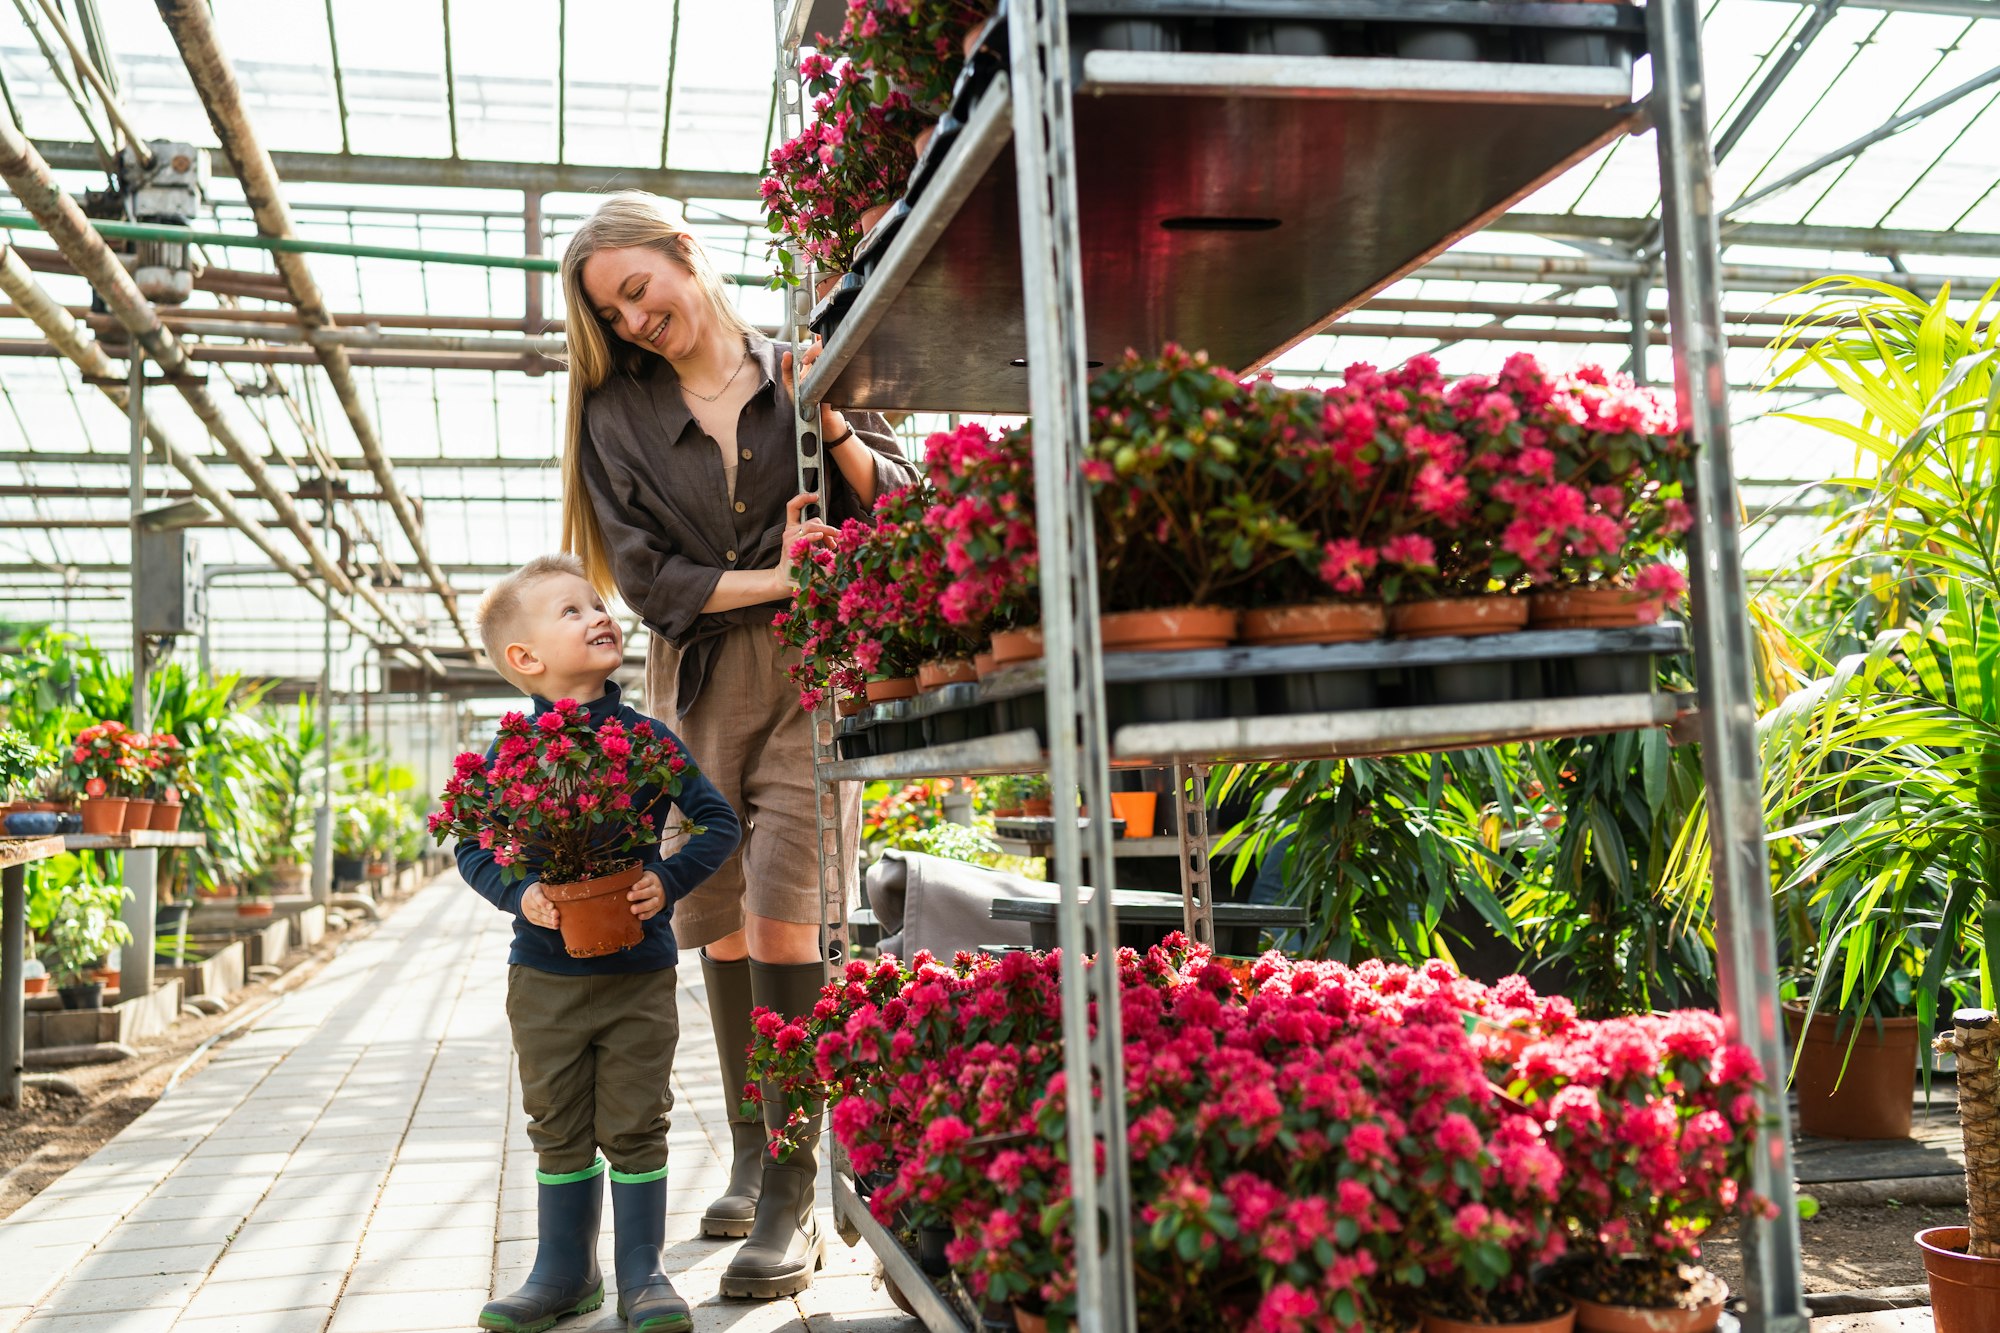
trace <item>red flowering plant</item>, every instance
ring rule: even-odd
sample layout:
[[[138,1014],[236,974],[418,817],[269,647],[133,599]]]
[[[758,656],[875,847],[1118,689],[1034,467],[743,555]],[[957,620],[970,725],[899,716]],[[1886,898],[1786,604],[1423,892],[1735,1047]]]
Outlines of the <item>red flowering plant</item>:
[[[1775,1204],[1749,1190],[1753,1162],[1770,1127],[1758,1098],[1763,1072],[1747,1048],[1727,1041],[1719,1016],[1702,1010],[1586,1022],[1526,1047],[1511,1071],[1510,1091],[1545,1121],[1549,1140],[1563,1160],[1563,1193],[1558,1207],[1571,1236],[1562,1280],[1574,1294],[1600,1302],[1657,1307],[1697,1304],[1716,1293],[1713,1281],[1698,1267],[1703,1236],[1733,1218],[1775,1215]]]
[[[145,743],[139,755],[145,794],[154,799],[167,799],[168,793],[178,791],[188,772],[189,757],[185,748],[173,733],[163,732],[141,738]],[[139,733],[127,733],[137,738]]]
[[[862,213],[899,195],[915,162],[914,138],[926,120],[913,106],[908,93],[875,76],[865,65],[814,51],[803,58],[799,71],[812,104],[810,118],[801,132],[770,152],[770,172],[759,184],[779,266],[773,285],[798,282],[787,240],[824,275],[846,272],[852,265],[854,249],[862,237]]]
[[[773,617],[772,630],[780,645],[797,651],[787,670],[791,680],[800,688],[800,706],[807,712],[818,711],[829,689],[858,695],[863,680],[844,656],[848,631],[840,610],[843,587],[852,578],[853,546],[867,533],[868,525],[849,519],[836,539],[828,543],[802,544],[794,551],[793,579],[796,589],[790,606]]]
[[[1143,358],[1133,352],[1094,375],[1089,386],[1091,435],[1082,468],[1092,490],[1103,611],[1110,612],[1221,604],[1232,592],[1243,592],[1312,546],[1313,539],[1288,512],[1303,482],[1277,467],[1250,443],[1261,432],[1256,399],[1231,373],[1211,365],[1206,355],[1169,344],[1158,357]]]
[[[948,580],[938,598],[938,613],[976,646],[1000,631],[1039,624],[1038,551],[1034,509],[1034,475],[1031,440],[1025,429],[994,436],[979,424],[933,434],[926,443],[927,474],[936,499],[924,522],[939,535]]]
[[[122,798],[140,793],[146,782],[144,759],[150,738],[133,732],[121,722],[114,719],[100,721],[79,731],[72,741],[63,766],[68,783],[89,798]]]
[[[839,35],[831,40],[822,35],[815,39],[822,50],[839,53],[881,82],[880,93],[892,88],[905,92],[917,113],[933,121],[947,110],[954,82],[963,64],[961,39],[988,16],[991,7],[971,0],[850,0]]]
[[[564,698],[533,719],[516,710],[502,717],[497,740],[489,753],[461,752],[428,825],[435,840],[472,839],[492,852],[506,882],[520,880],[533,871],[545,882],[559,885],[616,873],[633,865],[660,840],[663,812],[696,769],[671,737],[643,721],[629,727],[614,717],[595,724],[582,704]],[[691,834],[703,831],[690,823],[682,830]]]
[[[879,615],[871,617],[879,637],[899,639],[920,663],[967,659],[982,645],[970,629],[945,614],[950,582],[943,533],[930,519],[940,506],[940,498],[927,482],[922,481],[887,492],[878,498],[874,511],[877,525],[875,540],[883,546]]]

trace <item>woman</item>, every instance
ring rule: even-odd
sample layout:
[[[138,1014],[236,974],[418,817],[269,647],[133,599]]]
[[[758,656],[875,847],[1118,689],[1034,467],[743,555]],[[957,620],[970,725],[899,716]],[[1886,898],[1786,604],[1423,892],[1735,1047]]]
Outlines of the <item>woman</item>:
[[[568,312],[569,396],[563,503],[564,540],[602,590],[613,586],[650,627],[646,711],[670,722],[743,820],[742,850],[717,875],[674,908],[673,928],[681,948],[700,947],[734,1149],[730,1185],[703,1215],[704,1235],[748,1238],[721,1278],[724,1295],[768,1298],[794,1294],[809,1286],[823,1246],[812,1212],[817,1145],[771,1162],[763,1126],[739,1115],[753,1005],[793,1016],[808,1014],[821,988],[820,908],[810,715],[801,710],[769,622],[791,595],[790,551],[835,530],[801,515],[811,496],[797,495],[792,352],[781,350],[742,320],[700,244],[649,195],[633,192],[607,198],[571,240],[560,268]],[[917,479],[881,418],[820,407],[827,517],[834,524],[869,513],[877,494]],[[850,791],[839,814],[850,858],[858,830],[858,794]]]

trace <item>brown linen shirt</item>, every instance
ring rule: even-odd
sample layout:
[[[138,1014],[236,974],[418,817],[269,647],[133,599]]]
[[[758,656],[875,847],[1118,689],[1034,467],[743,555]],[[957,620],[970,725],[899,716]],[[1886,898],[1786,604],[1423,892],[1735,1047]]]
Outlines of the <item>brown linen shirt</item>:
[[[729,496],[718,445],[690,414],[670,362],[648,355],[635,373],[614,375],[586,400],[580,450],[580,473],[599,522],[619,593],[650,627],[681,651],[677,712],[685,715],[702,688],[720,636],[736,625],[768,623],[782,605],[777,601],[718,613],[700,612],[725,570],[765,570],[778,565],[787,503],[798,493],[793,397],[780,378],[782,348],[761,336],[749,344],[753,367],[763,380],[741,411],[737,428],[738,468],[735,499]],[[847,413],[856,436],[838,449],[868,449],[879,494],[917,480],[920,470],[902,455],[887,423],[878,413]],[[840,470],[823,452],[826,519],[835,525],[868,513]]]

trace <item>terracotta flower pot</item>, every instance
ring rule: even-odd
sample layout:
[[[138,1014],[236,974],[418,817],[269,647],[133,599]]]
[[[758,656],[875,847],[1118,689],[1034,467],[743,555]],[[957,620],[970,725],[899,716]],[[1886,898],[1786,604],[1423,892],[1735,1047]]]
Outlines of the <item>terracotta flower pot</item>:
[[[991,674],[998,668],[991,650],[975,653],[972,660],[975,676],[982,679]]]
[[[1100,617],[1100,633],[1104,651],[1188,651],[1225,647],[1236,636],[1237,612],[1215,607],[1185,607],[1109,614]]]
[[[135,832],[150,830],[154,802],[149,798],[128,798],[127,800],[122,832]]]
[[[858,224],[861,234],[865,236],[872,232],[880,223],[890,210],[892,203],[880,203],[863,210],[858,217]]]
[[[1657,1308],[1607,1304],[1576,1298],[1576,1323],[1579,1333],[1708,1333],[1717,1326],[1728,1291],[1723,1286],[1722,1293],[1691,1308]]]
[[[914,697],[917,692],[918,684],[916,677],[905,676],[882,679],[869,679],[866,684],[867,701],[871,704]]]
[[[1916,1018],[1893,1018],[1880,1021],[1870,1019],[1851,1020],[1836,1033],[1836,1017],[1815,1013],[1805,1028],[1805,1040],[1793,1078],[1798,1108],[1798,1129],[1801,1134],[1838,1139],[1894,1139],[1910,1137],[1919,1032]],[[1787,1036],[1794,1044],[1806,1013],[1801,1006],[1785,1005]]]
[[[1015,663],[1040,659],[1044,652],[1044,636],[1039,626],[1022,629],[1013,629],[996,632],[992,637],[991,656],[997,668]]]
[[[149,826],[152,830],[174,832],[180,829],[185,807],[178,801],[157,800],[153,804]]]
[[[236,913],[240,917],[255,918],[273,916],[274,904],[268,900],[246,900],[237,902]]]
[[[1245,644],[1266,645],[1355,642],[1381,638],[1386,633],[1387,621],[1384,606],[1378,602],[1341,603],[1330,602],[1246,611],[1242,616],[1240,638]]]
[[[923,127],[913,138],[913,146],[916,154],[920,158],[936,134],[936,125],[934,123]]]
[[[628,949],[640,943],[644,936],[643,925],[632,913],[626,893],[644,872],[643,866],[636,865],[620,872],[562,884],[542,883],[543,894],[558,907],[560,927],[566,951],[571,957],[597,957]]]
[[[917,680],[919,691],[929,691],[954,683],[976,683],[978,677],[973,662],[969,659],[949,659],[925,663],[919,666]]]
[[[1574,629],[1621,628],[1651,623],[1658,619],[1658,606],[1634,590],[1614,587],[1592,586],[1535,592],[1529,596],[1529,626],[1539,629]]]
[[[1023,816],[1024,812],[1020,805],[1001,808],[997,808],[991,812],[995,818],[1007,818]]]
[[[1021,813],[1027,817],[1049,817],[1052,813],[1052,800],[1048,798],[1024,799],[1021,808]]]
[[[105,797],[87,798],[82,804],[83,830],[86,834],[99,835],[112,835],[123,831],[127,803],[125,798]]]
[[[1013,1312],[1018,1333],[1046,1333],[1048,1322],[1044,1315],[1031,1312],[1019,1306],[1013,1306]]]
[[[845,275],[841,273],[830,273],[821,275],[816,282],[814,287],[816,301],[823,301]]]
[[[45,975],[23,978],[23,994],[28,995],[36,995],[46,993],[49,987],[49,978]]]
[[[1431,1314],[1424,1314],[1422,1325],[1423,1333],[1497,1333],[1501,1330],[1511,1333],[1571,1333],[1576,1323],[1576,1310],[1572,1308],[1553,1318],[1515,1323],[1486,1323],[1457,1319]]]
[[[1529,610],[1528,599],[1504,594],[1486,596],[1436,599],[1399,603],[1388,607],[1387,616],[1391,636],[1397,638],[1465,637],[1515,632],[1525,627]]]
[[[1916,1233],[1915,1240],[1921,1249],[1930,1292],[1935,1333],[2000,1333],[2000,1259],[1980,1258],[1967,1254],[1968,1227],[1936,1227]]]
[[[836,707],[838,715],[842,717],[850,717],[858,715],[867,702],[865,697],[844,695],[836,699]]]
[[[1150,836],[1155,828],[1158,794],[1154,792],[1112,792],[1109,797],[1114,818],[1124,821],[1123,838],[1135,838]]]

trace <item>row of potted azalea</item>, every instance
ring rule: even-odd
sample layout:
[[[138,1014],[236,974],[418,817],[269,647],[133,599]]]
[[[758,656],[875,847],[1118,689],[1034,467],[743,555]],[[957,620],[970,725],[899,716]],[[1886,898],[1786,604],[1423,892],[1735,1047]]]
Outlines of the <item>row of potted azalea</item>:
[[[1267,376],[1249,382],[1171,345],[1159,357],[1128,356],[1090,381],[1091,434],[1082,468],[1092,497],[1103,645],[1110,651],[1347,641],[1651,623],[1685,590],[1685,575],[1669,560],[1690,523],[1691,447],[1665,398],[1595,368],[1553,374],[1527,354],[1510,357],[1499,373],[1447,380],[1428,356],[1386,372],[1358,364],[1328,388],[1284,388]],[[1031,427],[998,434],[969,425],[930,437],[925,480],[880,496],[870,520],[854,520],[798,563],[800,590],[776,632],[803,657],[795,675],[809,709],[828,691],[890,699],[1041,653]]]
[[[139,732],[115,720],[102,720],[77,732],[64,759],[63,770],[73,789],[83,793],[83,832],[112,834],[149,829],[170,830],[178,829],[181,815],[180,786],[186,775],[187,754],[176,735]]]
[[[801,133],[773,149],[761,192],[771,230],[803,256],[820,275],[821,295],[853,265],[855,249],[901,193],[921,151],[946,108],[970,42],[987,19],[990,7],[975,0],[849,0],[838,34],[817,34],[799,69],[811,114]],[[792,253],[774,241],[782,280],[797,281]]]
[[[1143,955],[1120,951],[1125,1096],[1139,1323],[1149,1329],[1269,1328],[1464,1333],[1467,1325],[1613,1328],[1635,1308],[1659,1331],[1713,1328],[1725,1291],[1700,1265],[1702,1238],[1719,1224],[1772,1209],[1748,1187],[1766,1125],[1758,1098],[1761,1073],[1746,1048],[1727,1042],[1716,1014],[1692,1011],[1585,1023],[1563,999],[1538,997],[1520,977],[1487,988],[1434,961],[1420,969],[1265,959],[1231,965],[1177,937]],[[792,1128],[773,1139],[780,1157],[823,1100],[875,1216],[949,1267],[990,1312],[1015,1306],[1023,1329],[1075,1316],[1058,954],[851,963],[806,1019],[758,1013],[749,1097],[782,1097]]]

